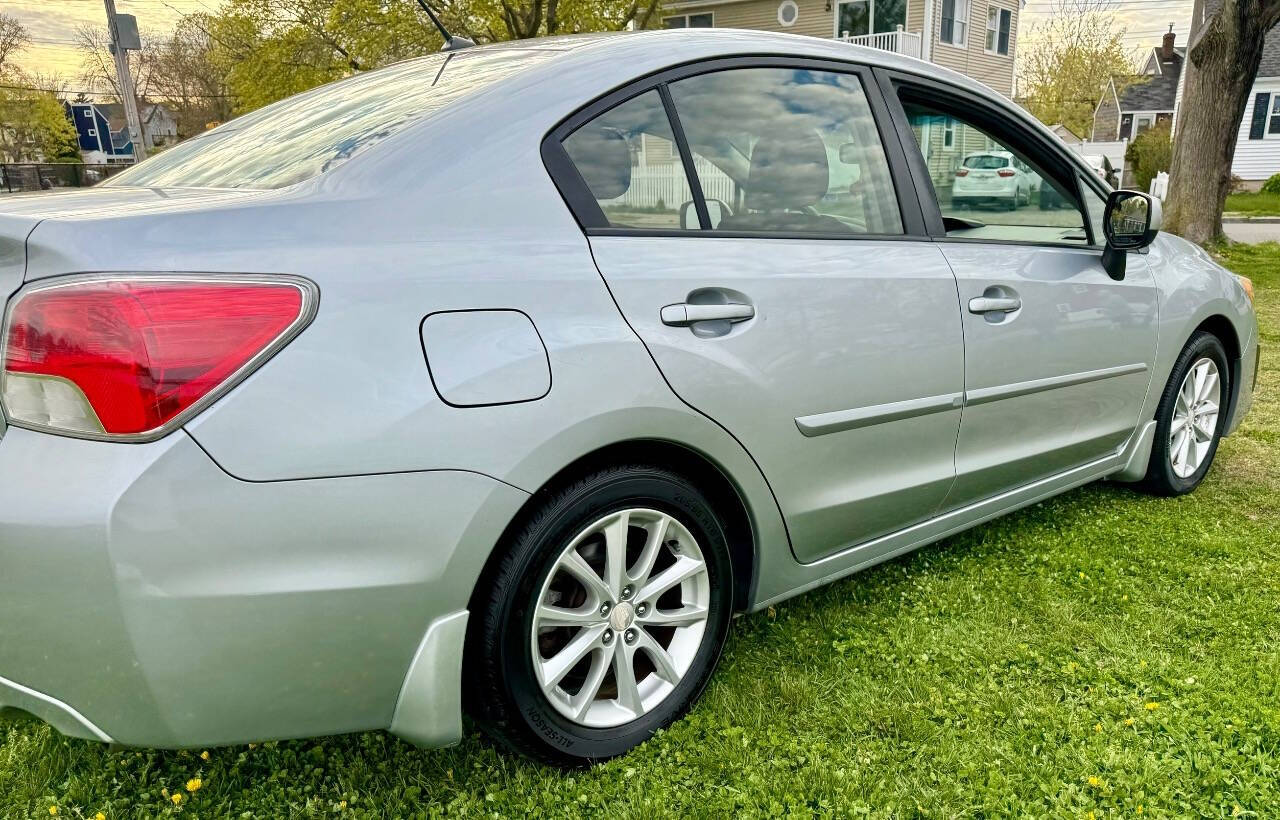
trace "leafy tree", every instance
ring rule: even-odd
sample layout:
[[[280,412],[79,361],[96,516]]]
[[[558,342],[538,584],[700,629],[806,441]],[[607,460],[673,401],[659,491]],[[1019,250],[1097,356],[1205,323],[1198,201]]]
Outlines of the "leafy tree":
[[[53,93],[29,88],[0,88],[0,121],[6,126],[0,129],[0,160],[11,162],[79,162],[80,158],[75,128],[67,117],[62,104]]]
[[[1133,62],[1123,43],[1125,32],[1113,12],[1116,5],[1110,0],[1057,0],[1055,11],[1046,21],[1033,26],[1019,46],[1019,91],[1023,103],[1033,115],[1046,124],[1062,123],[1077,134],[1087,135],[1091,132],[1094,111],[1112,76],[1133,74]]]
[[[1159,173],[1168,171],[1171,165],[1172,152],[1171,127],[1166,121],[1138,135],[1128,146],[1125,158],[1127,166],[1134,172],[1135,189],[1144,191],[1148,190],[1152,179]]]
[[[1280,0],[1221,0],[1217,10],[1207,12],[1200,32],[1192,37],[1185,69],[1184,90],[1176,131],[1165,225],[1167,229],[1199,244],[1213,240],[1222,235],[1222,216],[1227,195],[1232,191],[1231,171],[1239,128],[1260,63],[1266,34],[1280,22]]]
[[[225,71],[216,62],[214,56],[215,43],[210,32],[211,21],[208,15],[198,14],[184,17],[170,36],[156,42],[153,48],[153,67],[151,79],[155,97],[164,101],[175,117],[180,138],[186,138],[202,132],[212,123],[225,121],[232,116],[231,98]]]

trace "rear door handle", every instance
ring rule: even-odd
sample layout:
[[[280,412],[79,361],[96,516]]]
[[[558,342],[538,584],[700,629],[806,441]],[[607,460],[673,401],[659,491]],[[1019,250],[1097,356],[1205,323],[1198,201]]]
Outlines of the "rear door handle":
[[[753,305],[736,303],[724,304],[691,304],[682,303],[665,306],[661,310],[661,320],[666,326],[683,327],[699,322],[723,320],[736,323],[748,320],[756,316]]]
[[[990,297],[976,297],[969,301],[968,308],[971,313],[982,314],[999,312],[1005,313],[1021,310],[1022,304],[1020,298]]]

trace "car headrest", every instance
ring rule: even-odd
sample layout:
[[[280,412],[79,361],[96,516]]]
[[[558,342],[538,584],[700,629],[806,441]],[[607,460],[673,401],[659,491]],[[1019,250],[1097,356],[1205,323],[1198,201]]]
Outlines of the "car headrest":
[[[828,157],[824,142],[816,130],[792,127],[764,133],[757,141],[752,154],[746,191],[746,208],[758,211],[796,210],[816,204],[828,193],[829,181]]]
[[[627,193],[631,183],[631,151],[626,137],[617,129],[598,125],[588,124],[571,135],[563,144],[596,199],[602,200],[613,199]]]

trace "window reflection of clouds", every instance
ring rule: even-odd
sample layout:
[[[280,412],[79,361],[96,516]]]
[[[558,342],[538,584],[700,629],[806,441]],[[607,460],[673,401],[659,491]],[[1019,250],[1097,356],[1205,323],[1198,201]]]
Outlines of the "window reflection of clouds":
[[[111,185],[249,188],[265,189],[278,188],[301,182],[333,168],[450,103],[555,53],[544,50],[503,49],[454,54],[446,69],[432,85],[448,55],[432,55],[352,77],[268,106],[165,152],[106,183]]]

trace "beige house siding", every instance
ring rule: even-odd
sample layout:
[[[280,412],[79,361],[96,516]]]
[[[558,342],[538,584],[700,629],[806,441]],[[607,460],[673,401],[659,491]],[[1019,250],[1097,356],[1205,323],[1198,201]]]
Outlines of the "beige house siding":
[[[798,34],[830,39],[838,34],[835,29],[836,5],[833,0],[829,11],[825,0],[797,0],[798,16],[792,27],[783,27],[778,21],[778,10],[781,0],[750,0],[746,2],[702,6],[692,5],[666,9],[664,17],[704,13],[712,13],[714,27],[755,29]],[[922,32],[926,0],[908,0],[905,29],[909,32]]]
[[[1092,139],[1102,141],[1111,141],[1116,139],[1120,123],[1120,111],[1109,89],[1095,112],[1094,118]]]
[[[682,6],[664,11],[663,17],[711,12],[714,16],[713,26],[724,28],[742,28],[783,32],[827,38],[832,38],[834,30],[834,12],[825,11],[825,0],[797,0],[798,14],[796,21],[791,27],[783,27],[778,21],[778,10],[781,0],[750,0],[746,2],[704,6]]]
[[[1020,4],[1019,0],[970,0],[969,17],[964,48],[940,41],[942,13],[935,8],[932,61],[940,65],[958,71],[986,84],[1000,93],[1011,97],[1013,93],[1014,61],[1016,54]],[[985,44],[988,9],[993,6],[1010,10],[1011,15],[1009,56],[985,53]]]

